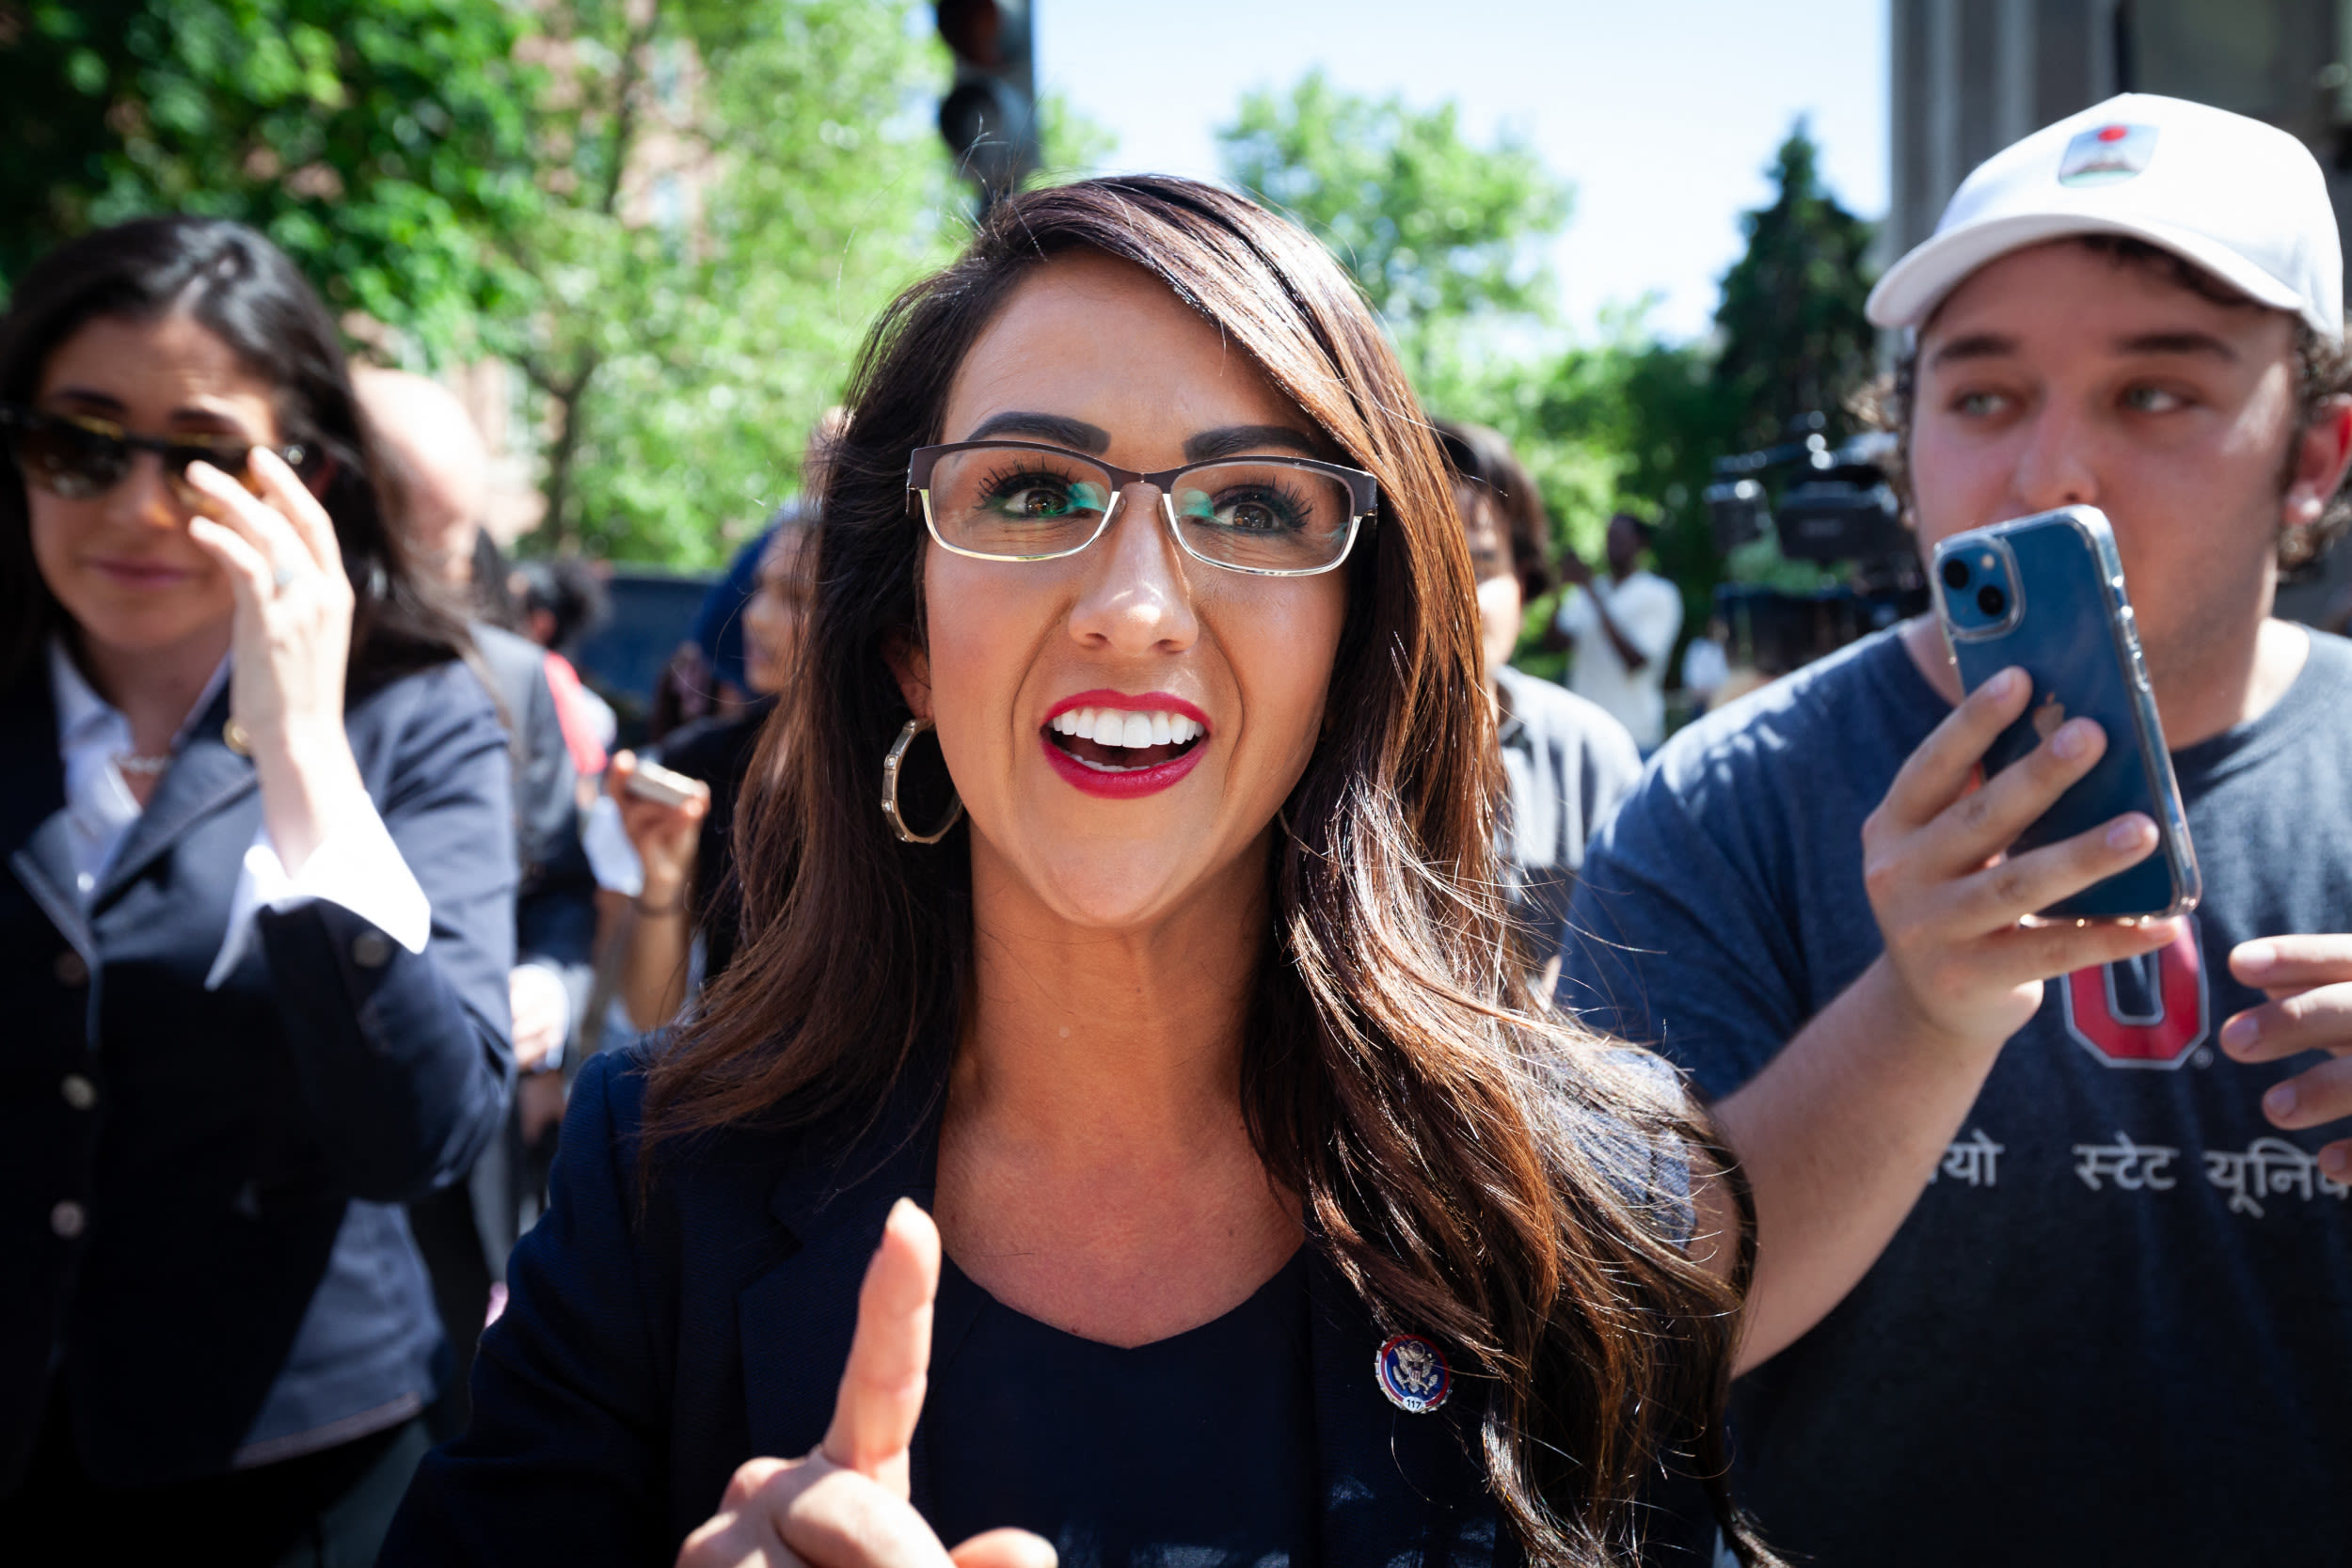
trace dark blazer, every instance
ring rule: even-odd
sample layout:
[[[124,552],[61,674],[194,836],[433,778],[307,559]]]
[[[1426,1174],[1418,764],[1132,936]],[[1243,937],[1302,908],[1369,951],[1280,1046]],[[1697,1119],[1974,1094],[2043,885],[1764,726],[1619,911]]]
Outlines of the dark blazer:
[[[37,660],[0,700],[0,987],[9,1014],[0,1069],[0,1495],[16,1485],[56,1382],[87,1474],[103,1483],[141,1486],[215,1475],[379,1424],[430,1399],[440,1335],[400,1205],[461,1178],[503,1116],[512,1074],[506,990],[513,951],[515,863],[505,738],[477,680],[455,661],[387,685],[349,709],[345,726],[365,784],[433,909],[427,950],[413,956],[367,922],[324,900],[261,917],[241,962],[218,991],[202,989],[221,942],[241,861],[262,820],[253,764],[223,743],[227,693],[201,721],[97,884],[85,916],[66,839],[62,768],[46,665]]]
[[[595,1057],[578,1079],[564,1129],[550,1209],[513,1255],[508,1310],[485,1335],[475,1370],[472,1429],[425,1460],[378,1560],[388,1568],[541,1561],[572,1564],[670,1562],[686,1534],[716,1512],[732,1471],[749,1457],[803,1455],[823,1439],[852,1334],[857,1291],[889,1208],[902,1195],[930,1204],[938,1132],[936,1094],[906,1097],[846,1159],[818,1163],[790,1136],[732,1133],[710,1139],[671,1164],[642,1205],[635,1160],[644,1083],[643,1050]],[[1382,1336],[1335,1273],[1318,1260],[1310,1275],[1315,1417],[1324,1506],[1320,1560],[1327,1568],[1364,1564],[1517,1564],[1520,1560],[1470,1456],[1478,1402],[1466,1386],[1438,1413],[1411,1417],[1386,1402],[1373,1376]],[[912,1457],[915,1504],[927,1497],[929,1466],[919,1429]]]

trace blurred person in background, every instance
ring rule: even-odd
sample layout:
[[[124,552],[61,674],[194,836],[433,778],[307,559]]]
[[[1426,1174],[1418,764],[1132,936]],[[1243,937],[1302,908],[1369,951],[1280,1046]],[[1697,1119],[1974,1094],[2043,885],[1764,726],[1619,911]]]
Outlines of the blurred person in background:
[[[426,1460],[385,1552],[387,1568],[548,1561],[935,1566],[1099,1563],[1626,1562],[1670,1531],[1649,1491],[1684,1444],[1711,1477],[1742,1280],[1737,1201],[1671,1072],[1534,1006],[1510,953],[1493,852],[1495,768],[1473,584],[1443,458],[1364,299],[1314,238],[1230,191],[1135,176],[1026,191],[997,205],[959,263],[905,292],[871,337],[829,483],[804,653],[744,787],[741,951],[673,1041],[589,1062],[577,1085],[550,1215],[517,1248],[511,1306],[484,1339],[473,1429]]]
[[[1681,593],[1672,583],[1639,564],[1653,542],[1653,527],[1629,512],[1618,512],[1610,518],[1605,540],[1607,573],[1598,575],[1580,557],[1570,552],[1560,572],[1571,586],[1555,615],[1552,642],[1573,650],[1568,688],[1618,718],[1646,756],[1664,739],[1664,687],[1668,661],[1683,618]]]
[[[677,697],[677,724],[707,717],[725,718],[758,695],[748,670],[743,612],[757,591],[759,574],[773,532],[818,505],[828,448],[843,434],[847,411],[838,405],[829,408],[809,430],[803,455],[801,493],[777,507],[757,534],[738,550],[722,579],[706,594],[690,631],[687,647],[682,645],[666,673],[684,689]],[[699,693],[691,687],[698,679],[703,685]]]
[[[515,871],[506,744],[491,702],[464,662],[468,634],[394,537],[332,319],[289,261],[254,231],[220,220],[165,216],[102,230],[59,247],[18,278],[0,340],[0,992],[11,1009],[0,1094],[0,1550],[20,1561],[367,1562],[425,1441],[421,1418],[447,1368],[442,1333],[403,1206],[459,1182],[507,1112]]]
[[[1640,777],[1640,754],[1624,726],[1597,705],[1509,665],[1522,628],[1527,593],[1548,588],[1540,545],[1549,529],[1532,479],[1498,432],[1441,420],[1435,425],[1454,472],[1454,493],[1477,585],[1486,690],[1497,710],[1497,730],[1508,787],[1498,819],[1498,848],[1507,901],[1539,994],[1549,996],[1559,969],[1565,923],[1587,838]]]
[[[1558,582],[1552,523],[1535,483],[1504,436],[1490,426],[1439,419],[1432,423],[1455,472],[1483,485],[1506,536],[1508,554],[1523,605],[1533,605],[1551,592]]]
[[[593,563],[577,556],[519,561],[510,569],[509,587],[520,610],[523,632],[542,646],[569,659],[575,655],[581,640],[601,626],[611,614],[610,592]]]
[[[738,712],[688,724],[647,752],[647,759],[696,782],[700,793],[678,806],[632,795],[628,786],[639,759],[626,750],[615,756],[605,787],[637,861],[637,884],[620,938],[616,990],[632,1026],[642,1032],[659,1028],[678,1016],[696,976],[706,987],[731,965],[737,945],[739,896],[733,885],[735,808],[762,730],[794,671],[814,584],[818,529],[814,509],[797,505],[780,514],[767,531],[753,594],[741,615],[745,679],[755,700]]]
[[[584,781],[602,775],[617,733],[617,718],[612,705],[583,683],[573,661],[581,641],[600,627],[611,614],[610,594],[601,576],[590,562],[573,555],[548,560],[530,560],[516,563],[509,573],[509,589],[516,602],[524,633],[548,651],[547,673],[575,767]]]
[[[1680,669],[1682,689],[1691,702],[1693,717],[1705,715],[1730,685],[1733,676],[1729,662],[1729,629],[1721,615],[1711,617],[1703,634],[1692,639],[1685,649]]]
[[[1771,1536],[1802,1561],[1845,1565],[2343,1564],[2352,1538],[2352,643],[2273,617],[2278,578],[2344,532],[2352,415],[2338,220],[2323,167],[2288,132],[2184,100],[2126,94],[2032,134],[1972,172],[1931,237],[1884,273],[1867,302],[1873,325],[1905,336],[1885,404],[1920,549],[1999,521],[2079,504],[2109,517],[2203,885],[2193,912],[2169,919],[2085,922],[2038,913],[2156,852],[2158,825],[2138,811],[2026,851],[2015,841],[2126,736],[2051,712],[2033,752],[1987,778],[1981,761],[2052,678],[2012,667],[1965,695],[1935,615],[1869,637],[1679,731],[1591,848],[1560,1000],[1599,1025],[1657,1041],[1697,1080],[1755,1187],[1758,1263],[1734,1402],[1736,1484]]]
[[[411,1223],[432,1275],[458,1369],[435,1426],[445,1434],[463,1425],[464,1382],[473,1345],[536,1187],[529,1152],[561,1119],[563,1058],[584,1009],[593,976],[594,880],[580,847],[577,777],[548,678],[547,652],[530,639],[478,619],[469,629],[510,738],[517,886],[510,1000],[517,1084],[513,1117],[459,1186],[411,1204]],[[423,375],[361,367],[353,378],[380,455],[396,527],[462,604],[481,603],[474,573],[491,476],[489,454],[468,410],[447,388]],[[503,572],[486,589],[504,596]]]

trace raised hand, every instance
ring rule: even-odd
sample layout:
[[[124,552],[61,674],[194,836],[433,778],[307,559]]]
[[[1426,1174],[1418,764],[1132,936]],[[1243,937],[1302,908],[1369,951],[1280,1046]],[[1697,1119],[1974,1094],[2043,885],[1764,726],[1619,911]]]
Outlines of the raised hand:
[[[2022,712],[2032,689],[2023,672],[2011,668],[1969,695],[1912,754],[1864,828],[1865,882],[1901,1002],[1924,1028],[1980,1049],[1996,1047],[2034,1016],[2046,978],[2156,950],[2178,935],[2179,922],[2024,925],[2033,912],[2141,861],[2158,845],[2156,826],[2140,813],[2125,814],[2102,828],[2012,857],[2003,851],[2098,760],[2106,741],[2095,722],[2070,720],[2024,760],[1979,785],[1977,768],[1993,742]]]
[[[2273,1124],[2289,1131],[2312,1128],[2352,1117],[2352,934],[2313,934],[2265,938],[2239,944],[2229,957],[2233,973],[2242,983],[2263,990],[2269,1001],[2226,1020],[2218,1038],[2222,1048],[2239,1061],[2276,1062],[2316,1049],[2328,1053],[2328,1058],[2272,1086],[2263,1098],[2264,1113]],[[2338,1182],[2352,1180],[2352,1137],[2326,1145],[2317,1154],[2324,1172]]]
[[[190,538],[224,568],[233,593],[231,712],[257,768],[270,840],[288,874],[298,874],[310,853],[344,821],[367,809],[365,790],[343,729],[342,699],[355,601],[331,520],[290,467],[272,451],[256,446],[247,460],[263,491],[259,498],[208,463],[189,464],[186,481],[211,502],[207,515],[190,520]]]
[[[639,766],[635,753],[626,750],[614,753],[606,775],[606,788],[618,806],[623,830],[639,855],[644,880],[643,901],[658,907],[671,905],[691,879],[697,856],[699,827],[710,808],[708,785],[696,782],[697,795],[676,805],[634,795],[626,786]]]
[[[677,1559],[678,1568],[1055,1568],[1057,1557],[1050,1543],[1014,1528],[985,1531],[948,1552],[909,1501],[909,1449],[925,1396],[941,1251],[936,1227],[922,1210],[903,1198],[893,1208],[860,1292],[856,1328],[830,1427],[821,1445],[802,1460],[754,1459],[738,1469],[723,1499],[720,1513],[688,1537]]]

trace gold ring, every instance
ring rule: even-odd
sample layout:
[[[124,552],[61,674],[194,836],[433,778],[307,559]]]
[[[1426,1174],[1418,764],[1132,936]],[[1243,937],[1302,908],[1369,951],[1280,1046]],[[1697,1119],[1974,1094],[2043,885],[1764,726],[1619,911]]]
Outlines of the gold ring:
[[[235,754],[250,758],[251,754],[248,734],[239,721],[232,718],[224,724],[222,730],[222,741]]]

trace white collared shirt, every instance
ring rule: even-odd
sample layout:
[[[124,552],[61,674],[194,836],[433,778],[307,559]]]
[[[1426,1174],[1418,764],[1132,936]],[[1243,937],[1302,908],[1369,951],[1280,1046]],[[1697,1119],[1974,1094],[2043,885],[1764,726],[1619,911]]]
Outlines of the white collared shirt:
[[[287,874],[262,822],[245,856],[221,946],[205,984],[217,990],[241,960],[260,908],[283,911],[320,897],[369,921],[412,954],[421,953],[430,933],[430,903],[370,800],[364,816],[346,823],[313,851],[297,877]],[[49,645],[49,670],[57,724],[77,896],[87,908],[101,877],[143,810],[124,778],[118,760],[135,750],[129,721],[91,687],[56,639]],[[169,751],[176,757],[230,677],[230,661],[224,657],[174,736]]]

